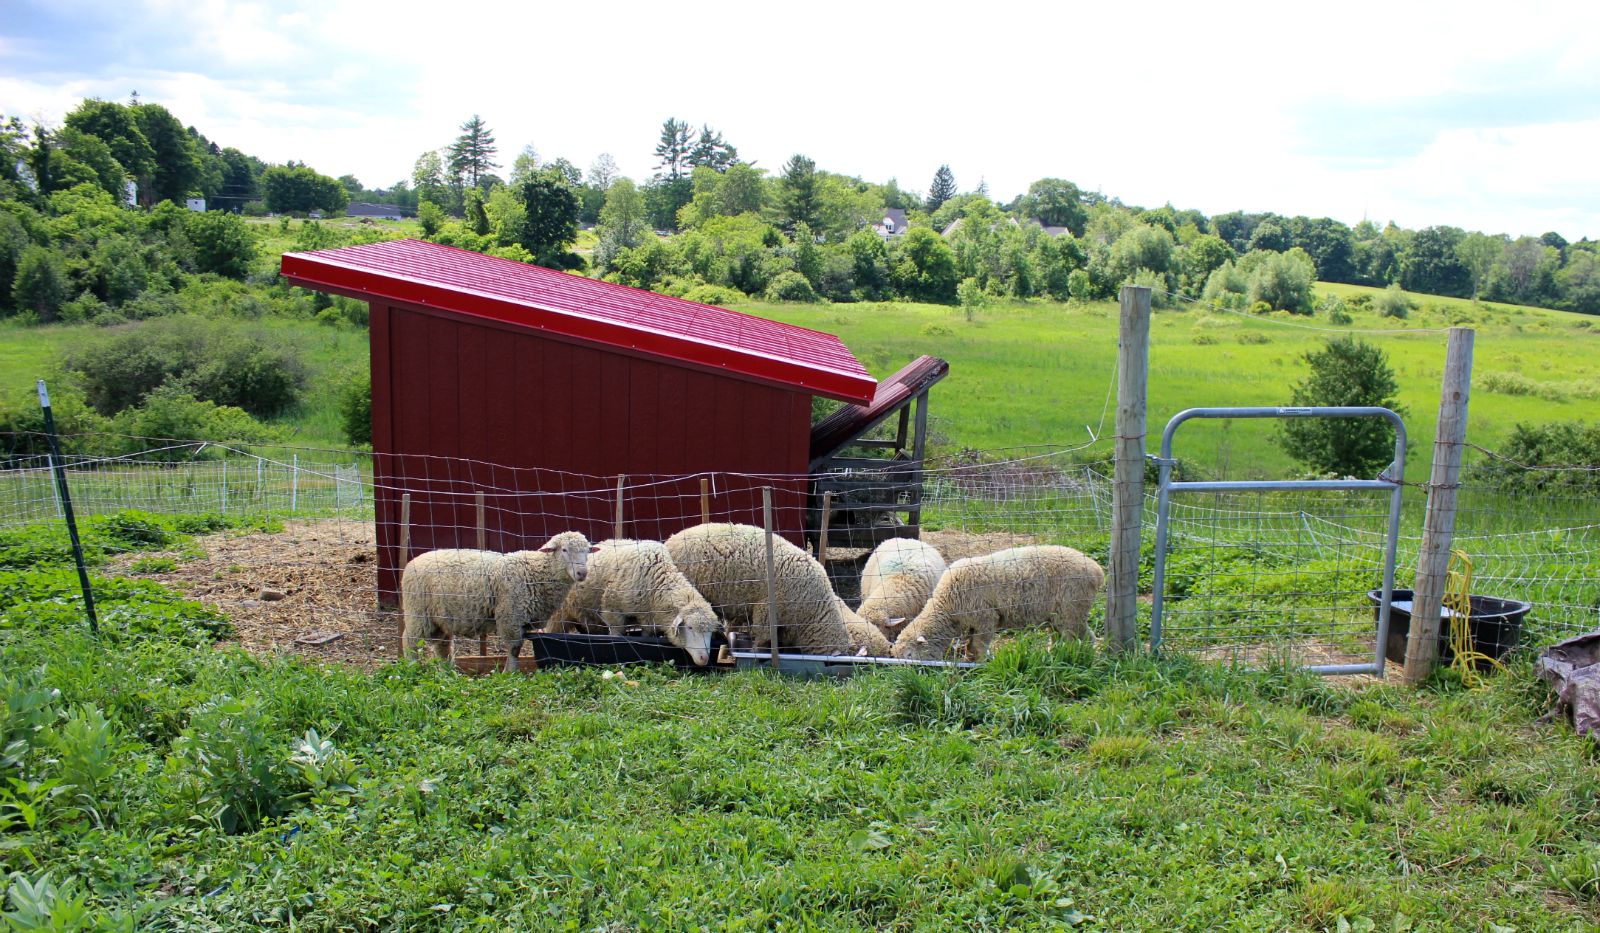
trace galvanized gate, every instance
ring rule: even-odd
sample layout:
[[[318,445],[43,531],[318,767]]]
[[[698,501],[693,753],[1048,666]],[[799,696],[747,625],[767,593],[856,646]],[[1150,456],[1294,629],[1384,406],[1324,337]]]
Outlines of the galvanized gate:
[[[1211,563],[1198,564],[1180,576],[1183,591],[1169,601],[1203,620],[1205,636],[1198,641],[1254,659],[1262,641],[1277,641],[1266,648],[1289,650],[1313,635],[1327,634],[1333,649],[1332,663],[1306,663],[1308,669],[1323,674],[1383,674],[1396,563],[1406,432],[1398,413],[1383,407],[1244,408],[1194,408],[1176,414],[1164,429],[1161,446],[1151,625],[1151,648],[1161,650],[1168,617],[1174,613],[1168,599],[1174,494],[1210,493],[1220,507],[1233,494],[1289,492],[1328,494],[1317,511],[1284,508],[1282,498],[1259,495],[1254,509],[1202,509],[1221,517],[1212,520],[1212,537],[1192,536],[1211,548]],[[1297,419],[1301,418],[1385,418],[1395,430],[1394,460],[1376,480],[1173,481],[1173,440],[1179,426],[1194,419]],[[1381,530],[1364,530],[1349,514],[1362,501],[1350,492],[1388,492],[1387,520]],[[1361,609],[1371,612],[1374,600],[1377,620],[1372,660],[1353,664],[1339,660],[1347,654],[1361,655],[1350,643],[1365,640]],[[1366,580],[1381,562],[1381,585],[1370,595],[1366,583],[1358,590],[1362,606],[1316,605],[1317,599],[1351,597],[1358,591],[1338,592],[1338,587]],[[1330,633],[1308,631],[1307,617],[1315,618],[1325,612],[1334,628]],[[1275,615],[1281,621],[1252,631],[1250,617]],[[1343,544],[1352,537],[1358,542],[1346,568]],[[1333,578],[1333,593],[1325,592],[1320,576]],[[1383,513],[1354,516],[1376,522]],[[1238,521],[1246,527],[1235,533],[1229,523]],[[1334,549],[1331,569],[1324,551]],[[1270,537],[1292,531],[1293,539]],[[1381,561],[1374,559],[1381,536]],[[1231,605],[1230,600],[1248,602],[1248,606]],[[1200,608],[1186,609],[1196,599]]]

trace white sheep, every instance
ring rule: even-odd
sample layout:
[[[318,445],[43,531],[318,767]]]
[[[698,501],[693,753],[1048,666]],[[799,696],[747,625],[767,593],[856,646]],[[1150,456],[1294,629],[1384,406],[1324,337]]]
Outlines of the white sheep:
[[[636,618],[646,634],[664,634],[673,644],[687,651],[697,666],[709,664],[711,637],[721,626],[709,603],[674,565],[666,547],[661,542],[614,539],[601,542],[588,564],[588,578],[572,587],[561,605],[551,617],[551,630],[559,631],[565,622],[574,622],[587,629],[602,624],[610,635],[623,635],[629,617]]]
[[[955,561],[938,583],[922,612],[903,629],[894,645],[895,658],[930,660],[946,657],[957,639],[966,638],[973,658],[981,658],[997,631],[1051,623],[1063,637],[1081,638],[1087,633],[1086,620],[1096,594],[1105,582],[1101,565],[1073,548],[1038,544]]]
[[[771,645],[767,615],[766,534],[761,528],[743,524],[710,523],[690,527],[668,538],[665,544],[675,565],[722,617],[730,634],[747,631],[757,647]],[[779,646],[815,654],[849,654],[876,644],[857,643],[846,626],[848,610],[832,591],[825,569],[810,555],[782,538],[774,536],[775,593],[778,601]]]
[[[443,549],[426,552],[409,561],[402,575],[401,589],[405,624],[403,645],[406,655],[414,655],[422,641],[428,641],[439,658],[449,657],[452,638],[487,634],[493,628],[508,651],[505,670],[516,672],[526,624],[545,620],[563,600],[574,581],[584,581],[592,546],[580,532],[558,533],[536,551],[519,551],[506,554],[471,549]]]
[[[945,560],[935,548],[916,539],[892,538],[880,544],[871,554],[861,574],[861,601],[856,611],[863,620],[876,626],[892,640],[894,631],[889,621],[913,618],[921,611],[947,567]]]

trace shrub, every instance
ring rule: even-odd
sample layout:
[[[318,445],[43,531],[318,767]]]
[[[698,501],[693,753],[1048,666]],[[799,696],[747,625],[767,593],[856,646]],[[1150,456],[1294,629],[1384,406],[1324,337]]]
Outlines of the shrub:
[[[1399,319],[1407,318],[1414,306],[1412,301],[1401,288],[1399,283],[1390,285],[1375,298],[1374,306],[1381,316]]]
[[[23,250],[19,259],[11,292],[12,306],[17,312],[32,312],[40,322],[51,322],[57,320],[61,306],[66,302],[68,293],[66,276],[62,259],[59,253],[45,247],[33,245]]]
[[[161,386],[179,387],[195,398],[265,416],[276,414],[296,403],[306,382],[306,371],[297,350],[273,336],[224,321],[208,321],[187,315],[153,322],[88,343],[67,356],[62,367],[75,377],[90,405],[103,414],[112,415],[136,405]]]
[[[242,279],[248,274],[250,265],[256,255],[256,243],[252,232],[240,217],[221,211],[189,212],[184,223],[184,232],[193,248],[196,271],[203,273],[213,273],[235,279]]]
[[[725,307],[745,298],[743,294],[729,287],[707,284],[703,284],[691,288],[681,296],[687,300],[705,304]]]
[[[118,432],[133,439],[171,439],[228,442],[263,442],[279,439],[277,430],[254,419],[242,409],[197,398],[181,386],[168,384],[153,390],[139,406],[124,410],[115,420],[114,426]],[[184,448],[168,451],[155,451],[148,454],[149,458],[182,461],[201,458],[204,454]],[[224,452],[217,450],[215,456],[221,457]],[[136,440],[134,446],[143,446]]]
[[[1093,280],[1088,271],[1079,267],[1068,274],[1067,287],[1070,300],[1080,302],[1086,302],[1092,300],[1094,296]]]
[[[422,201],[418,203],[417,216],[424,237],[433,238],[445,224],[446,216],[442,208],[430,201]]]
[[[1236,335],[1236,339],[1239,344],[1246,345],[1262,345],[1271,343],[1271,338],[1267,335],[1263,333],[1251,331],[1241,331]]]
[[[774,301],[805,302],[815,302],[819,300],[809,280],[798,271],[790,270],[779,274],[772,279],[765,293],[766,300]]]
[[[1600,463],[1600,423],[1568,422],[1551,422],[1540,424],[1518,424],[1499,449],[1502,458],[1488,458],[1468,469],[1471,482],[1486,484],[1507,491],[1592,495],[1600,492],[1600,472],[1592,469],[1562,470],[1528,470],[1520,466],[1575,466],[1590,467]]]
[[[108,305],[92,294],[86,291],[74,299],[63,304],[59,312],[60,321],[70,324],[80,324],[93,322],[110,310]]]
[[[371,376],[369,371],[348,378],[340,388],[338,399],[338,406],[342,429],[347,441],[354,445],[370,445],[372,440]]]
[[[1323,349],[1304,354],[1312,372],[1292,390],[1292,403],[1296,406],[1381,406],[1404,413],[1395,398],[1399,387],[1383,350],[1353,337],[1340,337],[1329,341]],[[1393,457],[1392,427],[1380,418],[1330,419],[1290,419],[1283,424],[1280,442],[1287,453],[1316,472],[1365,477],[1388,465]]]
[[[198,813],[210,819],[225,833],[251,832],[264,820],[281,812],[289,789],[287,764],[272,722],[258,696],[235,697],[222,695],[194,711],[190,724],[174,742],[166,763],[166,773],[177,810],[187,818]]]

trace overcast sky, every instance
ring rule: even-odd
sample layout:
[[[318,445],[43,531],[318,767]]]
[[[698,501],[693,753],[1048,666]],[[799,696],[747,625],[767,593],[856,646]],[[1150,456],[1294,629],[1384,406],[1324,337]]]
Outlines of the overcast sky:
[[[1600,238],[1600,2],[1550,3],[1135,4],[1131,3],[628,3],[188,2],[161,0],[0,0],[0,111],[55,123],[84,96],[160,102],[212,139],[272,161],[303,160],[329,175],[354,174],[371,187],[406,178],[419,152],[449,143],[463,120],[480,113],[497,137],[503,164],[530,142],[546,160],[561,155],[584,167],[606,151],[636,180],[650,175],[659,124],[670,116],[720,129],[746,159],[774,171],[794,152],[805,152],[822,168],[924,191],[939,163],[949,163],[963,191],[986,179],[992,196],[1005,201],[1039,177],[1062,177],[1132,204],[1196,207],[1209,215],[1237,208],[1504,232]]]

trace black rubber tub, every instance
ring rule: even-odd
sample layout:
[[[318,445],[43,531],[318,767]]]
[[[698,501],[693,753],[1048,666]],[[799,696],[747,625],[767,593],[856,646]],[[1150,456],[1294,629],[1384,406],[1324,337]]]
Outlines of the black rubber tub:
[[[1532,608],[1532,603],[1473,594],[1469,597],[1471,610],[1469,625],[1475,651],[1491,658],[1500,659],[1519,643],[1523,621]],[[1414,595],[1410,589],[1395,589],[1392,594],[1389,628],[1385,654],[1390,661],[1404,663]],[[1449,642],[1450,609],[1445,607],[1441,621],[1439,659],[1448,662],[1455,656]],[[1381,590],[1375,589],[1368,594],[1376,619],[1381,600]],[[1488,666],[1480,661],[1479,667]]]
[[[628,635],[618,636],[595,634],[557,634],[537,632],[528,634],[523,656],[536,658],[540,666],[613,666],[669,663],[686,670],[704,671],[716,666],[700,667],[695,665],[686,651],[675,646],[665,637]],[[727,643],[720,633],[712,637],[711,654],[715,660],[719,648]]]

